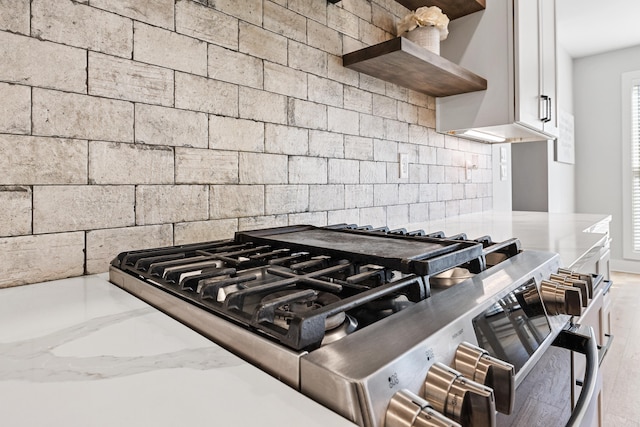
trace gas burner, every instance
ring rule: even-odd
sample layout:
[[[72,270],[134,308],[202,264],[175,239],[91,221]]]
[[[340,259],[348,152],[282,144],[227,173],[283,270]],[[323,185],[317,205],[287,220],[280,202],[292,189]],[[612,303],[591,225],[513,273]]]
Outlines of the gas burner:
[[[331,304],[340,302],[342,298],[331,293],[322,291],[289,289],[275,292],[265,296],[262,300],[262,304],[281,304],[275,309],[275,313],[273,321],[274,325],[287,329],[292,319],[299,315],[309,314]],[[358,323],[356,319],[342,311],[325,318],[325,330],[321,345],[325,345],[336,341],[346,336],[357,329]]]

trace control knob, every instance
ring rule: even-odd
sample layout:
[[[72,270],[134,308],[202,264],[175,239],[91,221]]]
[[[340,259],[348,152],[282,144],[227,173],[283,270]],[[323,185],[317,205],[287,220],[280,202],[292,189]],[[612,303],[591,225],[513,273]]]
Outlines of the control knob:
[[[512,412],[515,400],[515,369],[513,365],[493,357],[485,350],[479,347],[463,341],[457,348],[454,358],[454,368],[464,375],[477,382],[491,388],[494,392],[496,409],[497,411],[508,415]]]
[[[426,376],[424,398],[431,403],[436,410],[458,422],[464,427],[494,427],[496,422],[496,411],[494,394],[492,389],[469,379],[465,377],[459,372],[437,361],[429,370]]]
[[[385,422],[385,427],[461,427],[459,424],[435,411],[431,405],[425,400],[405,388],[395,393],[390,402],[387,410]]]
[[[580,289],[576,287],[568,286],[548,280],[542,280],[540,289],[543,302],[549,314],[553,315],[564,314],[580,316],[582,311],[582,295]]]

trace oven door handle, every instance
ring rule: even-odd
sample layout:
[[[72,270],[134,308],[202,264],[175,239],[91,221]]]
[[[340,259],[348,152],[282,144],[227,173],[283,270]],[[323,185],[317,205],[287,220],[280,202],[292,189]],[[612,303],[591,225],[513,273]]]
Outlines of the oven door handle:
[[[565,427],[575,427],[580,426],[587,416],[590,409],[590,405],[595,397],[597,388],[599,365],[599,354],[594,332],[592,327],[584,325],[573,324],[565,326],[553,343],[553,345],[586,355],[586,365],[585,376],[582,387],[582,391],[569,420]]]

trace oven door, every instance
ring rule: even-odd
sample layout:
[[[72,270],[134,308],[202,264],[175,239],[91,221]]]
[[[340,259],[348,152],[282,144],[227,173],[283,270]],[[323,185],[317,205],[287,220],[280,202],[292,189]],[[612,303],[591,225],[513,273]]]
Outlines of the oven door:
[[[497,426],[526,426],[537,425],[583,427],[600,425],[600,412],[602,383],[599,368],[599,353],[593,329],[589,326],[567,325],[560,333],[550,347],[546,349],[532,369],[517,387],[515,406],[512,415],[497,414]],[[586,361],[586,369],[579,397],[574,408],[571,403],[572,377],[572,352],[584,354]]]

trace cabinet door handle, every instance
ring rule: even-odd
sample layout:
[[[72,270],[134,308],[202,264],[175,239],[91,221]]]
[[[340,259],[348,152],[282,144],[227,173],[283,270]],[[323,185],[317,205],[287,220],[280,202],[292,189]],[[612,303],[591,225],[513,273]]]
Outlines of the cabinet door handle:
[[[548,122],[552,120],[552,98],[548,96],[546,98],[548,106],[547,107],[547,116],[545,122]]]
[[[549,111],[549,100],[550,98],[546,95],[541,95],[540,98],[540,112],[539,116],[541,121],[543,122],[547,122],[548,121]]]

